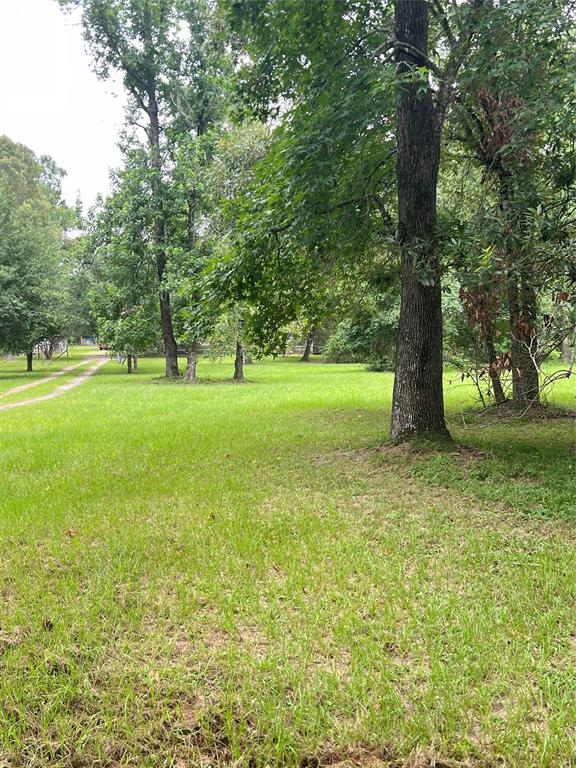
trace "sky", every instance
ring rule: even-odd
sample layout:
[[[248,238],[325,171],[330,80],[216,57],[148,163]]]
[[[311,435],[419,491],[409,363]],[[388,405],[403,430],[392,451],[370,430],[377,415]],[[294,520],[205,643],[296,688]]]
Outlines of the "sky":
[[[78,18],[63,13],[55,0],[0,0],[0,133],[26,145],[38,155],[48,154],[68,173],[63,183],[63,193],[66,200],[73,205],[79,192],[86,209],[99,193],[106,194],[109,188],[109,168],[119,166],[121,156],[116,144],[124,113],[124,99],[120,82],[100,82],[90,68],[90,58],[85,49]]]

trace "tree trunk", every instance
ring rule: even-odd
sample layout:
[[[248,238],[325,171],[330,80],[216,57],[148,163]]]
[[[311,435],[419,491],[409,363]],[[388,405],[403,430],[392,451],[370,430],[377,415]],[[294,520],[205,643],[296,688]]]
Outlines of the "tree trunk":
[[[561,351],[560,362],[567,364],[569,364],[573,362],[574,353],[570,345],[570,341],[569,337],[565,337],[562,341]]]
[[[197,194],[195,188],[189,192],[188,199],[188,243],[191,250],[195,247],[197,241],[196,222],[196,213],[198,202]]]
[[[192,382],[197,380],[197,371],[198,349],[198,344],[195,340],[190,346],[187,352],[187,365],[184,377],[186,381]]]
[[[440,151],[441,125],[434,108],[430,88],[422,92],[421,83],[407,81],[399,85],[397,101],[397,185],[402,284],[391,427],[392,438],[397,441],[420,435],[448,435],[445,421],[443,400],[442,315],[439,261],[436,251],[436,193]],[[395,34],[397,39],[426,54],[428,49],[428,3],[424,0],[395,0]],[[418,57],[396,48],[397,72],[408,76],[413,68],[423,66]]]
[[[236,342],[235,367],[233,380],[241,382],[244,381],[244,373],[243,369],[244,363],[244,351],[242,343],[239,339]]]
[[[138,368],[138,359],[136,355],[133,355],[133,368],[135,372]]]
[[[177,351],[177,345],[174,335],[170,299],[170,295],[163,287],[166,268],[165,233],[165,217],[162,198],[162,181],[161,177],[162,167],[160,151],[160,129],[157,104],[155,95],[152,91],[149,95],[149,110],[148,114],[150,123],[149,134],[149,143],[151,155],[152,179],[152,196],[155,209],[153,232],[153,240],[156,252],[156,267],[159,284],[159,296],[161,327],[164,345],[167,377],[175,377],[179,375]]]
[[[132,356],[131,354],[127,354],[127,373],[130,374],[132,373]]]
[[[26,371],[28,372],[32,372],[33,370],[33,351],[32,353],[31,351],[26,353],[26,365],[27,363]]]
[[[509,318],[511,338],[511,359],[513,396],[512,401],[513,407],[522,410],[539,405],[539,372],[536,358],[537,354],[536,313],[536,296],[528,276],[521,274],[520,279],[514,274],[508,274],[508,289]]]
[[[312,350],[313,340],[313,331],[311,331],[307,337],[304,352],[301,359],[302,362],[309,362],[310,356]]]
[[[498,364],[498,360],[495,348],[494,339],[491,330],[485,334],[485,343],[489,364],[488,368],[496,403],[500,405],[506,402],[506,399],[502,385],[500,375]]]
[[[539,405],[539,372],[537,358],[537,304],[536,295],[527,266],[512,246],[508,246],[505,253],[508,271],[506,281],[509,316],[510,338],[510,354],[512,377],[512,406],[520,411]],[[512,176],[503,163],[499,165],[499,190],[501,211],[508,220],[507,228],[513,235],[518,226],[513,209],[514,189]]]

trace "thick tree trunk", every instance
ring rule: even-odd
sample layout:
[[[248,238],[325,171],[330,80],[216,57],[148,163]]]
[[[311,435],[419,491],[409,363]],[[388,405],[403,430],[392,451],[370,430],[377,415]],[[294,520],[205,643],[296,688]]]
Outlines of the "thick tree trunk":
[[[574,358],[574,353],[570,345],[570,341],[569,337],[565,337],[562,341],[560,361],[563,363],[568,364],[572,363]]]
[[[177,351],[177,346],[173,329],[170,295],[163,287],[166,268],[165,233],[165,221],[162,200],[162,182],[161,177],[162,167],[160,151],[160,129],[158,113],[158,106],[153,91],[149,95],[149,142],[151,155],[152,177],[152,195],[155,206],[155,217],[153,231],[153,237],[156,253],[156,267],[159,284],[159,296],[161,327],[164,345],[167,377],[175,377],[179,375]]]
[[[391,435],[395,441],[422,435],[447,435],[443,401],[442,317],[440,273],[435,243],[436,217],[436,192],[440,150],[440,122],[435,112],[430,89],[422,92],[421,81],[412,83],[407,80],[399,86],[397,105],[397,182],[402,284],[391,427]],[[397,39],[426,54],[428,49],[428,3],[424,0],[395,0],[395,34]],[[413,68],[423,66],[419,58],[398,48],[396,54],[397,68],[400,75],[408,75]]]
[[[486,351],[488,356],[489,366],[488,368],[493,390],[495,400],[498,405],[501,405],[506,402],[506,399],[502,385],[500,375],[497,356],[492,331],[486,333],[485,338]]]
[[[27,363],[26,371],[28,372],[32,372],[33,370],[33,352],[27,352],[26,355],[26,365]]]
[[[133,359],[131,354],[127,354],[127,373],[130,374],[132,373],[132,359]]]
[[[233,379],[236,381],[244,381],[244,372],[243,368],[244,364],[244,349],[242,344],[240,340],[236,340],[235,366]]]
[[[192,382],[197,380],[197,371],[198,349],[198,344],[195,340],[190,346],[187,352],[187,365],[184,377],[186,381]]]
[[[166,376],[171,378],[179,376],[177,345],[174,335],[173,330],[172,318],[169,292],[160,290],[160,305],[161,325],[164,344],[166,367]],[[164,266],[158,265],[158,271],[159,277],[164,274]]]
[[[536,306],[536,297],[528,276],[521,275],[519,280],[515,274],[509,274],[508,279],[508,296],[511,345],[512,386],[513,392],[512,403],[514,408],[524,410],[538,405],[540,400],[539,393],[539,373],[537,361]]]
[[[311,331],[307,337],[306,340],[304,352],[301,359],[302,362],[309,362],[310,356],[312,350],[313,340],[313,331]]]

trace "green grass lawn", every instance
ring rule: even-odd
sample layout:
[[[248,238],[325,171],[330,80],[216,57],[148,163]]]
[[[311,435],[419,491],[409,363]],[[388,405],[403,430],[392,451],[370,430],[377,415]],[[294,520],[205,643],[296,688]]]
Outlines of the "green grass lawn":
[[[323,765],[422,768],[429,766],[576,766],[576,431],[572,419],[495,421],[473,416],[471,389],[447,383],[447,404],[452,435],[467,449],[429,453],[386,446],[392,377],[351,365],[304,365],[289,359],[247,366],[247,384],[167,384],[160,381],[163,361],[143,359],[136,375],[110,361],[83,385],[51,401],[0,413],[0,767],[236,766],[310,768]],[[214,380],[232,376],[231,363],[199,363],[200,376]],[[576,387],[570,379],[555,390],[558,405],[576,407]]]

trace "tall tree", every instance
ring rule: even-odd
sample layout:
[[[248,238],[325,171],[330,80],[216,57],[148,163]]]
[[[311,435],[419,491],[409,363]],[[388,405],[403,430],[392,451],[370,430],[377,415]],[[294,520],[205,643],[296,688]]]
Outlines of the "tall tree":
[[[229,0],[230,12],[250,58],[242,73],[241,86],[255,109],[266,112],[290,111],[277,134],[280,147],[269,168],[272,190],[256,191],[252,207],[271,236],[262,238],[261,254],[275,250],[281,253],[285,274],[291,258],[297,273],[295,254],[311,264],[324,260],[324,269],[348,259],[347,269],[363,255],[369,260],[377,250],[376,226],[380,231],[380,249],[389,251],[397,229],[396,253],[400,253],[402,276],[402,307],[398,332],[397,359],[391,431],[394,440],[429,433],[446,434],[442,390],[442,331],[440,265],[436,247],[436,192],[443,124],[453,98],[457,79],[474,40],[480,17],[489,3],[479,0],[451,4],[446,11],[439,0],[397,0],[393,3],[344,0],[340,3],[299,0]],[[396,155],[397,213],[390,185],[394,178],[394,156]],[[433,18],[433,46],[427,43]],[[252,225],[247,250],[255,243]]]
[[[399,78],[397,109],[397,174],[399,243],[401,251],[402,286],[392,413],[391,434],[394,439],[424,432],[446,433],[443,397],[442,314],[439,260],[436,251],[436,193],[440,158],[441,116],[436,113],[427,74],[424,83],[415,74],[428,56],[429,10],[426,0],[397,0],[395,6],[395,35],[400,44],[395,53]]]
[[[538,298],[542,288],[551,286],[551,278],[563,271],[566,244],[570,239],[573,203],[575,119],[573,106],[574,56],[572,37],[574,0],[552,0],[544,4],[536,0],[524,0],[516,3],[491,4],[490,13],[486,16],[481,41],[472,51],[455,104],[453,122],[467,151],[472,152],[482,171],[483,187],[483,249],[492,255],[492,279],[484,290],[492,304],[498,305],[497,286],[503,286],[502,304],[508,309],[512,381],[512,400],[515,407],[523,410],[539,404],[539,367],[549,350],[539,348]]]
[[[185,378],[190,381],[195,380],[198,351],[202,332],[206,333],[210,324],[211,312],[205,313],[202,305],[202,272],[211,249],[205,242],[206,223],[213,214],[213,196],[206,176],[213,157],[215,144],[222,129],[229,106],[229,94],[232,70],[232,61],[216,5],[206,0],[188,0],[180,5],[187,32],[187,39],[181,55],[181,70],[184,76],[172,84],[170,106],[173,118],[169,136],[168,147],[172,162],[171,197],[174,221],[186,224],[174,229],[180,233],[180,280],[176,280],[178,288],[178,313],[181,320],[186,317],[183,327],[183,340],[187,348],[187,362]],[[194,315],[204,318],[199,322],[190,322]]]
[[[175,0],[58,0],[64,8],[81,8],[84,36],[93,55],[95,70],[99,77],[107,78],[113,70],[123,73],[124,85],[130,97],[128,120],[133,125],[138,124],[140,114],[146,118],[145,130],[148,144],[151,185],[150,205],[153,215],[150,234],[154,245],[159,297],[160,320],[166,360],[166,376],[171,377],[179,375],[176,341],[172,321],[171,298],[166,285],[168,262],[166,236],[164,142],[166,126],[163,121],[166,116],[170,82],[180,74],[182,40],[178,37],[182,18],[180,3]]]

